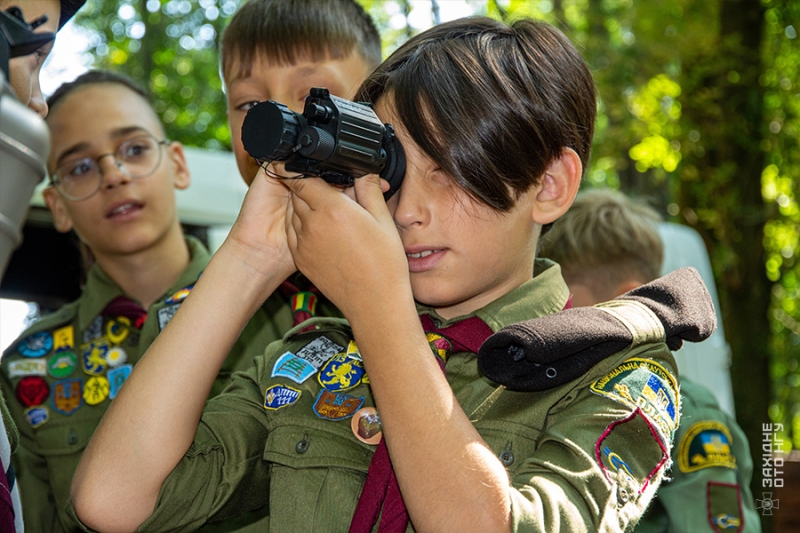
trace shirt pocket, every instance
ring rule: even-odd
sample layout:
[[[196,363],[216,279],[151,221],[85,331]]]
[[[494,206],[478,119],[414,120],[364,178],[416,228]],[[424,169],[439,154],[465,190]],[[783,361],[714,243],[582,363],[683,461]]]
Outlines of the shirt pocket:
[[[270,499],[271,518],[270,531],[347,531],[354,512],[375,447],[363,444],[352,435],[349,419],[333,422],[318,420],[308,417],[300,421],[296,419],[292,422],[282,424],[279,419],[270,430],[262,457],[271,464]]]
[[[75,420],[66,420],[49,423],[37,429],[35,434],[36,446],[35,450],[44,460],[47,466],[48,481],[54,496],[58,511],[61,515],[65,504],[68,500],[71,482],[81,456],[100,420],[83,421]]]

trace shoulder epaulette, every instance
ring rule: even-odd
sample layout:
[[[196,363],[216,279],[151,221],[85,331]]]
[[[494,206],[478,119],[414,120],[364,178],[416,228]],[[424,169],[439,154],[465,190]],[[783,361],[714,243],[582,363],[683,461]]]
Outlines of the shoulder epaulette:
[[[711,298],[698,272],[692,268],[683,268],[631,291],[608,303],[593,307],[573,308],[554,314],[507,326],[490,337],[482,346],[478,355],[479,368],[486,377],[512,390],[523,391],[538,391],[550,389],[578,378],[600,361],[631,346],[649,342],[665,342],[671,350],[679,349],[684,341],[699,342],[709,337],[716,328],[716,316]]]

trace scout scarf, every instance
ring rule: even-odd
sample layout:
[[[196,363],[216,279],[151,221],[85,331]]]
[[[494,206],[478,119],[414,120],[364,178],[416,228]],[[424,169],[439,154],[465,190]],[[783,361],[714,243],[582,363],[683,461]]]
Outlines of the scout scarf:
[[[348,533],[370,533],[383,507],[383,511],[379,527],[379,533],[402,533],[406,530],[409,519],[388,452],[385,439],[382,439],[378,445],[369,466],[367,477]],[[453,350],[477,353],[481,345],[493,332],[485,322],[477,317],[468,318],[448,327],[438,329],[429,315],[421,315],[420,320],[439,364],[443,371],[447,356]]]

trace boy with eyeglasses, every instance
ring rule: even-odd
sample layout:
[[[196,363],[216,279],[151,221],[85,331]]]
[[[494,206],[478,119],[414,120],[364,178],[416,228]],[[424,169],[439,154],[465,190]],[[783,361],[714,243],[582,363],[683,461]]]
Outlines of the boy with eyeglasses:
[[[48,101],[50,109],[47,121],[53,140],[48,165],[51,184],[43,193],[58,232],[74,231],[95,258],[80,298],[32,325],[5,351],[0,368],[1,387],[22,439],[13,460],[21,493],[26,530],[36,532],[78,531],[63,512],[74,470],[88,441],[108,407],[138,360],[178,309],[211,257],[200,241],[184,235],[177,216],[175,190],[188,188],[191,179],[181,144],[166,139],[164,131],[143,90],[125,76],[94,70],[59,88]],[[229,367],[254,354],[266,343],[265,315],[256,315],[229,354]],[[219,373],[211,396],[222,390],[229,380],[230,370]]]

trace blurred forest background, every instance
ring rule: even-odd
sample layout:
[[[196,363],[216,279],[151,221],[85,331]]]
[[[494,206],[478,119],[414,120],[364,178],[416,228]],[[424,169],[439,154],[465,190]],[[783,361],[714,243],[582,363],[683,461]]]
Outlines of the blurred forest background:
[[[800,277],[800,212],[795,188],[800,173],[800,0],[486,0],[466,2],[469,12],[504,19],[526,16],[542,18],[558,26],[580,47],[594,74],[599,90],[599,115],[592,161],[583,187],[611,187],[651,199],[668,220],[691,226],[701,234],[709,250],[718,287],[726,335],[732,350],[732,376],[737,416],[752,445],[754,460],[754,497],[761,498],[760,480],[762,423],[782,423],[785,449],[800,449]],[[150,87],[170,138],[212,150],[228,150],[230,142],[217,58],[217,44],[224,25],[240,4],[240,0],[91,0],[75,21],[90,32],[90,62],[95,66],[122,70]],[[423,26],[438,22],[455,1],[359,0],[379,23],[386,55]]]

